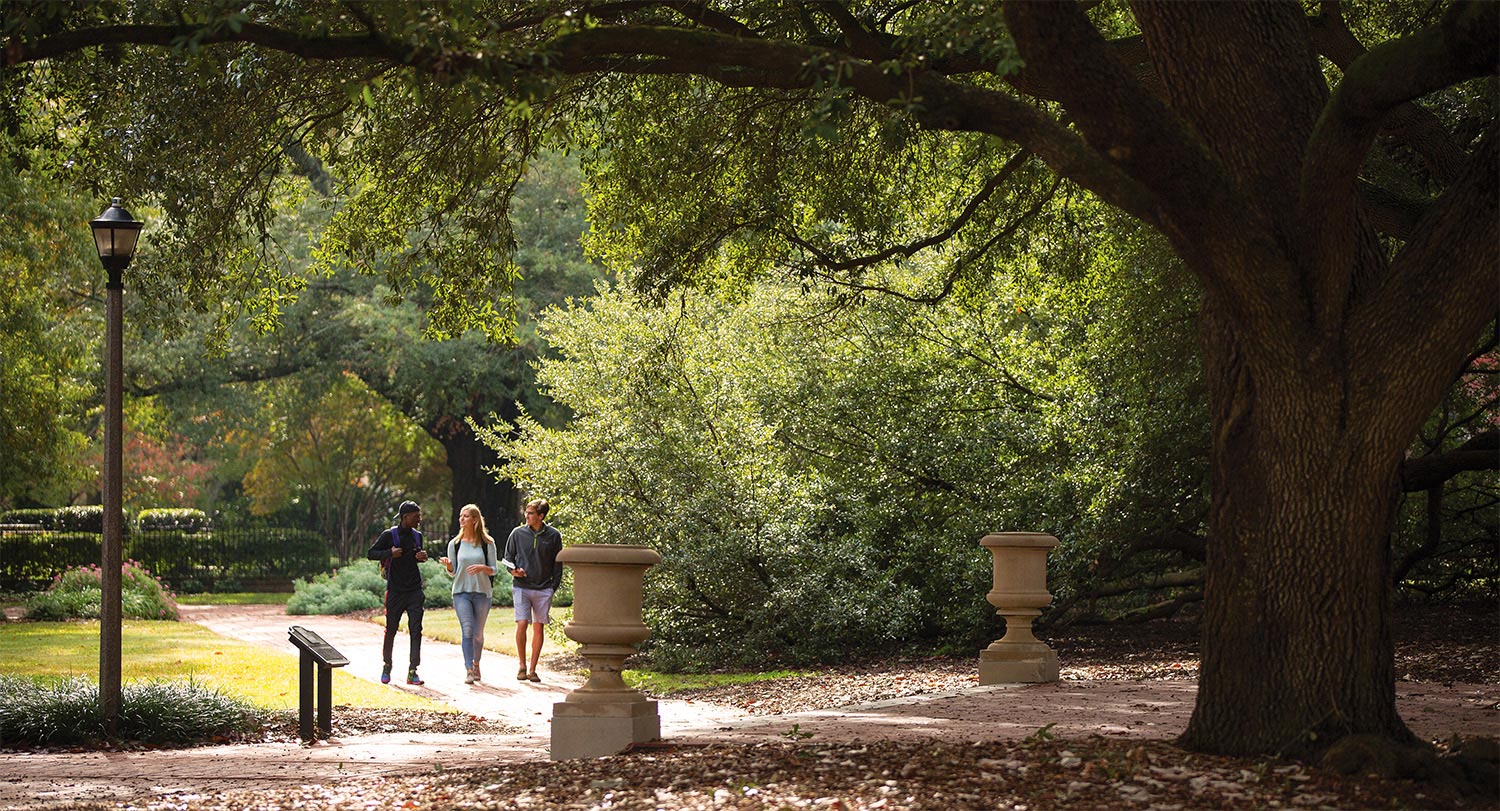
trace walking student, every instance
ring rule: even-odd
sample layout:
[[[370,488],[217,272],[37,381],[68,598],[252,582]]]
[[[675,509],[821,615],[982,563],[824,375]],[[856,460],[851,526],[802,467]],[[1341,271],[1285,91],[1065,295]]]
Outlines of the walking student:
[[[502,562],[513,579],[513,596],[516,624],[516,643],[519,664],[518,679],[540,682],[537,668],[553,596],[561,581],[562,571],[556,560],[563,544],[559,531],[544,522],[551,505],[544,499],[535,499],[525,506],[525,523],[515,528],[508,537]],[[528,628],[530,637],[529,666],[528,671]]]
[[[387,576],[382,683],[389,683],[393,664],[393,647],[402,614],[407,614],[410,642],[407,684],[420,685],[425,682],[418,676],[424,597],[424,585],[418,564],[427,560],[422,534],[418,529],[422,516],[421,508],[414,501],[404,501],[399,505],[397,525],[381,533],[367,553],[367,558],[381,561]]]
[[[480,662],[483,646],[485,625],[492,601],[492,577],[497,571],[497,545],[487,531],[480,509],[474,503],[461,507],[458,533],[448,544],[446,556],[439,559],[453,577],[452,593],[454,606],[461,628],[461,644],[466,670],[465,684],[471,684],[481,681]]]

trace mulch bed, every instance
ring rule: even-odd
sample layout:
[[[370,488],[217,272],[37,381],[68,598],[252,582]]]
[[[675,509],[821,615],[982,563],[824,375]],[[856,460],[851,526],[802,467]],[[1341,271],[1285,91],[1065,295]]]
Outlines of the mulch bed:
[[[758,683],[677,691],[669,697],[732,705],[758,716],[867,703],[879,700],[948,691],[978,685],[976,656],[952,657],[891,657],[817,669],[813,675]],[[1396,610],[1394,625],[1396,677],[1403,681],[1479,684],[1500,684],[1500,611],[1490,604],[1456,606],[1403,606]],[[1136,625],[1080,626],[1040,636],[1059,653],[1062,680],[1196,680],[1199,674],[1199,629],[1193,621],[1158,621]]]
[[[652,748],[608,758],[452,770],[386,780],[348,780],[325,785],[302,785],[275,792],[230,792],[125,807],[190,811],[385,809],[436,811],[443,809],[609,809],[613,811],[650,811],[654,809],[828,809],[832,811],[1006,809],[1010,811],[1131,809],[1174,811],[1185,809],[1460,809],[1500,807],[1496,794],[1467,782],[1395,780],[1343,776],[1295,762],[1210,756],[1185,752],[1167,743],[1094,739],[1069,741],[1035,738],[1022,742],[817,744],[812,742],[746,745]]]

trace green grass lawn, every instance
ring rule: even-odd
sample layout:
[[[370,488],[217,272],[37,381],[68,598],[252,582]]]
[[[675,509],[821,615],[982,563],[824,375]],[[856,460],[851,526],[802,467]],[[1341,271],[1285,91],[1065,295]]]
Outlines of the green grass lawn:
[[[267,709],[295,709],[298,704],[298,658],[217,635],[194,623],[126,620],[122,628],[122,681],[188,678]],[[99,664],[99,625],[97,621],[7,623],[0,626],[0,671],[13,675],[62,676],[79,675],[97,679]],[[368,708],[400,708],[452,711],[447,705],[377,685],[335,669],[333,692],[336,703]]]
[[[233,605],[286,604],[293,595],[291,592],[245,592],[241,593],[209,593],[176,595],[174,599],[179,605]]]
[[[294,709],[297,705],[298,658],[294,655],[272,651],[216,635],[194,623],[126,620],[122,632],[122,678],[126,681],[159,678],[189,678],[269,709]],[[98,622],[25,622],[0,624],[0,672],[17,675],[98,677]],[[674,674],[645,670],[628,670],[623,674],[628,684],[661,696],[680,690],[809,675],[801,671],[740,672],[705,674]],[[400,691],[392,691],[335,669],[334,697],[338,704],[375,708],[390,707],[451,711],[447,706]],[[485,649],[509,657],[516,656],[514,611],[508,606],[495,606],[486,621]],[[461,637],[457,616],[451,608],[432,608],[424,613],[423,636],[459,645]],[[282,593],[192,594],[178,598],[182,604],[283,604],[290,595]],[[555,632],[570,620],[571,608],[555,607],[544,652],[576,652],[579,645]],[[374,616],[372,622],[383,625],[383,617]]]
[[[809,672],[780,670],[761,672],[738,672],[703,674],[678,674],[626,669],[622,675],[629,686],[649,691],[654,695],[668,695],[679,690],[754,682],[809,675]],[[511,657],[516,656],[514,612],[510,606],[494,606],[486,622],[484,649]],[[456,614],[452,608],[429,608],[424,612],[422,637],[461,644],[461,632]],[[555,632],[571,620],[571,607],[554,607],[551,612],[551,622],[543,653],[577,652],[579,644]],[[375,615],[370,621],[383,626],[383,616]],[[586,675],[586,669],[579,674]]]
[[[793,671],[783,670],[756,672],[739,672],[700,674],[675,674],[644,670],[627,670],[622,671],[622,677],[629,686],[646,691],[656,696],[668,696],[680,690],[748,683],[812,675],[811,671]]]
[[[496,606],[491,609],[485,624],[484,649],[512,657],[516,656],[514,610],[508,606]],[[424,611],[422,636],[458,645],[462,640],[460,626],[455,611],[451,608],[429,608]],[[543,648],[545,652],[576,651],[578,644],[556,633],[549,633]],[[554,607],[551,612],[551,624],[558,629],[571,619],[571,608]],[[384,621],[383,616],[377,615],[371,620],[383,627]]]

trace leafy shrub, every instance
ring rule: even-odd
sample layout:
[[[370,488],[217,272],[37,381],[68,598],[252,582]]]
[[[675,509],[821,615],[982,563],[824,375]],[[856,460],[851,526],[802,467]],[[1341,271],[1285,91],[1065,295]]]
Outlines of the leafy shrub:
[[[513,585],[512,578],[502,571],[492,580],[492,605],[499,606],[513,606]],[[555,598],[554,605],[565,605]],[[561,594],[557,595],[560,599]]]
[[[171,583],[178,594],[200,594],[210,592],[210,587],[203,582],[195,578],[178,578]]]
[[[431,608],[452,607],[452,576],[448,574],[445,567],[434,557],[418,565],[424,581],[424,607]]]
[[[192,533],[180,529],[142,531],[131,537],[127,549],[130,555],[145,562],[170,582],[176,584],[191,579],[207,590],[221,591],[218,581],[228,579],[240,580],[308,577],[326,570],[328,565],[328,544],[318,532],[283,527],[253,526]]]
[[[287,603],[287,614],[337,614],[382,607],[386,584],[376,561],[363,560],[355,562],[332,573],[296,581],[293,595]],[[424,579],[424,608],[443,608],[452,606],[452,578],[435,558],[418,565]],[[503,573],[494,579],[492,605],[510,605],[512,598],[512,580]],[[558,592],[554,604],[560,606],[572,605],[571,589],[565,584]]]
[[[207,531],[210,526],[209,518],[202,510],[183,508],[156,508],[142,510],[137,517],[138,528],[143,531],[162,530],[178,530],[191,533]]]
[[[255,729],[260,721],[258,712],[247,703],[191,681],[155,680],[123,684],[118,729],[119,739],[149,743],[187,743]],[[104,739],[104,729],[97,682],[81,677],[57,679],[0,675],[0,745],[29,744],[76,744]]]
[[[50,588],[27,601],[27,613],[30,618],[40,620],[95,619],[100,618],[102,603],[102,571],[97,564],[70,568],[56,577]],[[122,564],[121,591],[122,613],[125,618],[175,621],[179,618],[174,597],[149,570],[131,559]]]
[[[9,524],[36,525],[44,529],[50,528],[55,519],[55,509],[15,509],[0,512],[0,523]]]
[[[381,607],[385,590],[385,582],[375,561],[358,561],[329,573],[294,582],[294,595],[287,602],[286,613],[296,615],[321,614],[338,614]]]

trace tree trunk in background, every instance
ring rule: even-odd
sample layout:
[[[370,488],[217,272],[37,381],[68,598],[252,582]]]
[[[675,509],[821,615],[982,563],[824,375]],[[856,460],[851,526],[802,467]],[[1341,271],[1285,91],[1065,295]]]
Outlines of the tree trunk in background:
[[[439,439],[446,452],[447,463],[452,473],[452,486],[448,529],[457,531],[459,510],[465,505],[471,503],[478,506],[491,535],[501,541],[510,528],[520,523],[520,497],[514,485],[508,480],[497,480],[495,475],[484,468],[495,468],[503,461],[495,451],[477,439],[465,425],[462,429]]]

